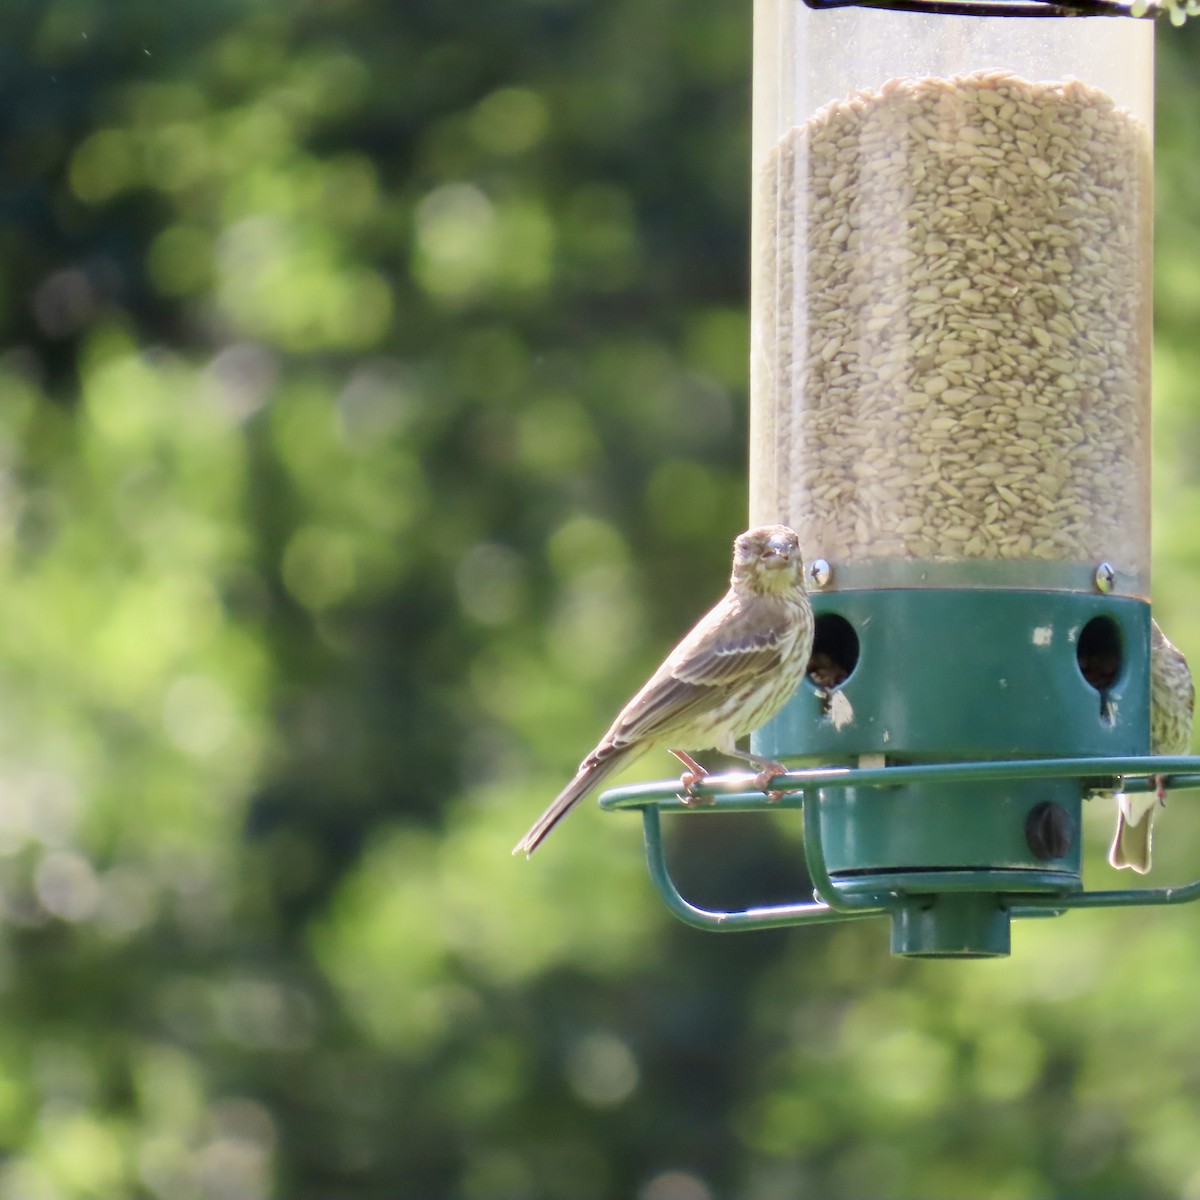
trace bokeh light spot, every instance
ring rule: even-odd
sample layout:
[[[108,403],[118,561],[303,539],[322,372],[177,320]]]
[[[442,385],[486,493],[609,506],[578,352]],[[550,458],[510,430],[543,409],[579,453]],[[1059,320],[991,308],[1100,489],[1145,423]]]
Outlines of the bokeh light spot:
[[[478,103],[471,117],[471,133],[483,147],[497,154],[516,155],[531,149],[543,139],[549,127],[549,115],[546,105],[538,94],[530,89],[518,87],[505,87],[491,93]]]
[[[551,536],[547,545],[548,557],[556,573],[562,578],[571,578],[600,566],[625,568],[629,560],[628,546],[621,534],[612,524],[596,517],[580,514],[568,518]]]
[[[266,404],[277,382],[279,374],[279,360],[265,346],[252,342],[242,342],[226,346],[213,357],[204,372],[201,395],[234,421],[246,420]]]
[[[156,289],[164,296],[185,296],[197,291],[211,281],[214,241],[209,232],[193,224],[179,222],[170,226],[154,239],[147,254],[147,269]]]
[[[597,1030],[582,1037],[570,1049],[565,1066],[565,1073],[569,1086],[582,1101],[596,1108],[608,1108],[616,1106],[628,1098],[638,1086],[640,1073],[635,1056],[626,1042],[614,1034]]]
[[[571,477],[583,471],[600,456],[601,448],[593,425],[584,407],[572,398],[560,395],[529,402],[520,415],[517,432],[518,448],[521,463],[530,473],[551,479]]]
[[[638,1200],[712,1200],[713,1194],[701,1178],[690,1172],[679,1170],[671,1170],[662,1173],[649,1180],[638,1195]]]
[[[85,327],[96,313],[98,301],[92,284],[82,270],[71,268],[54,273],[35,290],[32,303],[35,317],[43,333],[52,338],[63,338],[75,334]]]
[[[494,239],[496,216],[492,203],[478,187],[470,184],[449,184],[432,191],[419,203],[416,212],[413,271],[419,283],[429,295],[450,298],[464,297],[480,288],[493,272],[496,250]]]
[[[79,199],[90,204],[102,203],[129,187],[136,181],[138,171],[136,155],[131,135],[122,130],[106,129],[92,134],[76,150],[71,161],[69,175],[72,190]]]
[[[520,555],[508,547],[494,543],[481,543],[471,548],[461,561],[456,571],[455,580],[460,604],[465,614],[484,625],[502,625],[515,618],[522,609],[527,593],[524,565]]]
[[[164,727],[172,743],[189,754],[202,757],[215,753],[226,745],[234,729],[234,717],[227,692],[213,680],[204,676],[186,676],[172,683],[164,699],[163,716]]]
[[[289,542],[284,553],[282,567],[283,580],[289,592],[304,606],[317,611],[326,609],[346,599],[354,590],[356,579],[355,561],[352,545],[346,536],[334,531],[314,526],[308,526],[298,531]]]
[[[85,920],[93,915],[100,900],[101,890],[94,870],[90,862],[79,854],[65,851],[52,851],[44,856],[37,866],[35,874],[35,890],[41,904],[51,914],[69,922]]]

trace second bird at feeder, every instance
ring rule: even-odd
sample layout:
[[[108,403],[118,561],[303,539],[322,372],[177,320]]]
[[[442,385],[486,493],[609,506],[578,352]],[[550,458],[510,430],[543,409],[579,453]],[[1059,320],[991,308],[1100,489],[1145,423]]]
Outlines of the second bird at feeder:
[[[1186,755],[1190,748],[1194,716],[1195,687],[1185,656],[1163,633],[1157,622],[1152,620],[1150,656],[1151,674],[1150,720],[1151,752],[1156,755]],[[1110,865],[1118,869],[1128,867],[1141,874],[1148,873],[1151,863],[1152,829],[1157,813],[1165,798],[1166,780],[1160,775],[1155,777],[1155,791],[1137,794],[1117,794],[1118,824],[1109,856]]]

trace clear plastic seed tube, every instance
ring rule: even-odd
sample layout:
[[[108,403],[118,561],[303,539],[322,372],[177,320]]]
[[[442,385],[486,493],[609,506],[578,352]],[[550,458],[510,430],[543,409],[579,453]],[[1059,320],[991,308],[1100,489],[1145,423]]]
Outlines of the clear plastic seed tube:
[[[793,524],[808,558],[826,558],[844,586],[939,585],[1089,587],[1098,562],[1113,564],[1121,592],[1146,595],[1149,587],[1149,432],[1151,301],[1153,37],[1152,23],[1116,18],[1014,18],[925,15],[870,9],[810,10],[797,0],[755,0],[751,518]]]

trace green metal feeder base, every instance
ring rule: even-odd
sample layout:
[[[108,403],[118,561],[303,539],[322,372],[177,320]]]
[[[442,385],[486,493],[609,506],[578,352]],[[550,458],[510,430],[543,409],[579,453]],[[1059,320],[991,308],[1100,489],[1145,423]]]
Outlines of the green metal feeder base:
[[[888,916],[892,920],[892,952],[913,957],[994,957],[1009,954],[1011,917],[1057,916],[1071,908],[1178,904],[1200,899],[1200,879],[1183,887],[1087,891],[1083,888],[1079,832],[1082,798],[1090,791],[1144,792],[1153,788],[1152,775],[1169,775],[1173,792],[1200,787],[1200,757],[1139,757],[1071,758],[793,771],[770,780],[771,792],[785,793],[778,802],[745,790],[746,776],[706,777],[693,791],[709,803],[684,805],[677,781],[608,790],[599,799],[604,810],[635,809],[642,811],[649,872],[667,906],[685,922],[707,930],[734,931]],[[661,832],[660,812],[725,813],[801,808],[807,868],[815,889],[814,901],[725,912],[701,909],[682,897],[669,874]]]
[[[1011,949],[1011,931],[1009,911],[995,894],[965,893],[961,895],[930,896],[899,905],[893,912],[891,952],[897,956],[976,958],[1007,956]]]

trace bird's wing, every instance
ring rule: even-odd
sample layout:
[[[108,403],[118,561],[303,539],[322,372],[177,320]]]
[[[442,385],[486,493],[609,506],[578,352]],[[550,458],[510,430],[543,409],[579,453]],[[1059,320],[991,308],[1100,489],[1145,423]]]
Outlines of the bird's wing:
[[[748,610],[730,593],[702,619],[619,715],[602,743],[617,748],[642,739],[657,740],[721,704],[742,683],[780,668],[791,628],[781,605],[757,604]]]

